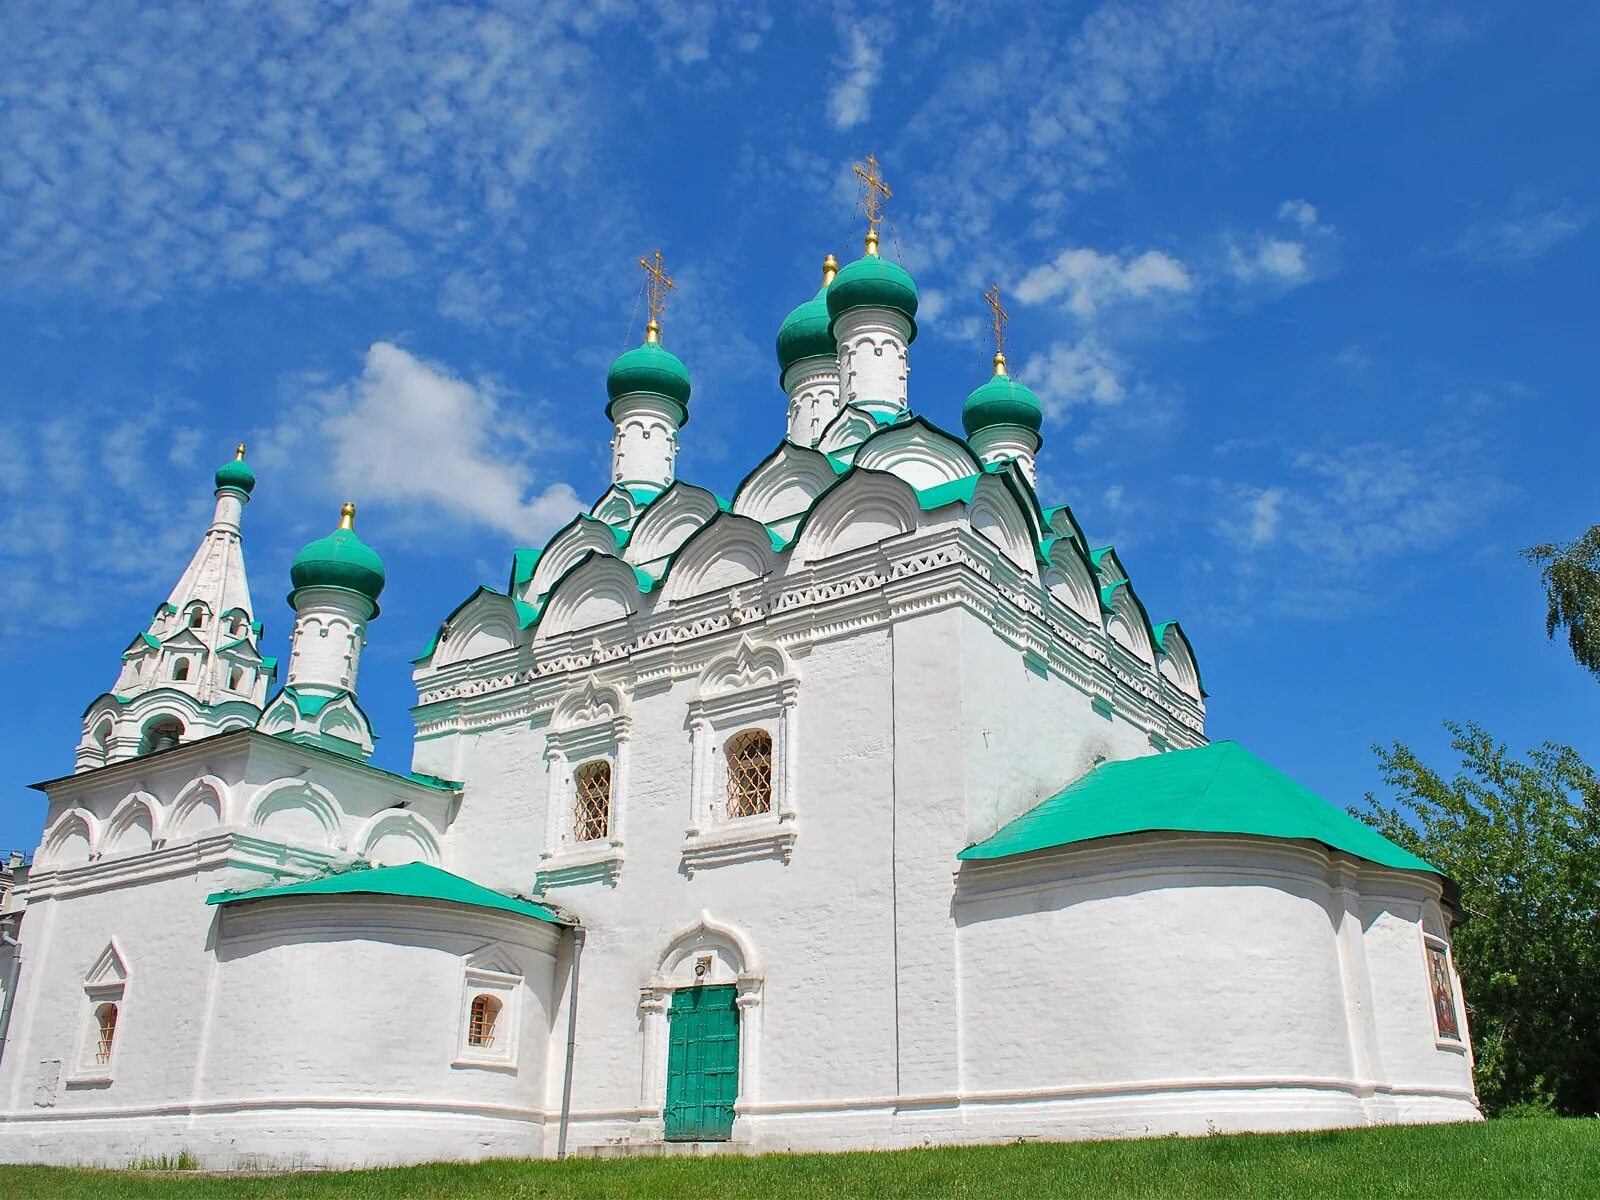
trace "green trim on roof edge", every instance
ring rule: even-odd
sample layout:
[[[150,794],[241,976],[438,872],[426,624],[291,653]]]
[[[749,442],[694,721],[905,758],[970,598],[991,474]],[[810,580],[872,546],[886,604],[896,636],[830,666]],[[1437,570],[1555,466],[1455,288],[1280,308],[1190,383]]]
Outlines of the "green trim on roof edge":
[[[1231,740],[1200,747],[1101,764],[1068,787],[1002,827],[996,834],[961,851],[957,858],[967,861],[995,860],[1100,839],[1146,832],[1214,833],[1315,841],[1382,866],[1440,874],[1434,867],[1279,772]]]
[[[331,896],[378,895],[410,899],[434,900],[458,905],[501,911],[561,926],[573,924],[545,904],[496,892],[462,877],[424,863],[412,863],[399,866],[371,867],[364,865],[318,878],[239,891],[218,891],[206,896],[207,905],[221,905],[291,896]]]

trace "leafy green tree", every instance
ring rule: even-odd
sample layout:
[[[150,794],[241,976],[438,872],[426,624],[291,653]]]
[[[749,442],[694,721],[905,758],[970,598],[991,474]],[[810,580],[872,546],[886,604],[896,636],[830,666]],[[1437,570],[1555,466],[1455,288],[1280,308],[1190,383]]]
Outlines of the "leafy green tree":
[[[1600,525],[1596,525],[1575,541],[1568,543],[1546,543],[1522,551],[1523,558],[1540,568],[1548,602],[1546,620],[1547,635],[1553,639],[1558,629],[1565,627],[1571,652],[1577,663],[1600,678]]]
[[[1456,926],[1453,942],[1471,1024],[1479,1096],[1490,1114],[1512,1107],[1549,1106],[1566,1113],[1593,1113],[1600,1105],[1600,779],[1572,748],[1548,743],[1517,760],[1479,726],[1446,724],[1463,766],[1450,780],[1423,764],[1403,743],[1375,747],[1384,779],[1396,795],[1392,804],[1367,796],[1369,812],[1356,812],[1394,841],[1418,854],[1458,884],[1464,921]]]

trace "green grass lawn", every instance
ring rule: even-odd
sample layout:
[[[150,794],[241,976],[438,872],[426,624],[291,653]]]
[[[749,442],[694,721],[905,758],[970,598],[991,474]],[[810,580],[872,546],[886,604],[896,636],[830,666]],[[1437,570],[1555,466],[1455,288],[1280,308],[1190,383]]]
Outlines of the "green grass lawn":
[[[830,1155],[602,1160],[577,1159],[562,1163],[507,1160],[471,1165],[444,1164],[368,1171],[245,1177],[21,1167],[0,1167],[0,1193],[8,1200],[112,1200],[238,1198],[242,1200],[355,1200],[427,1197],[454,1200],[559,1200],[606,1197],[747,1200],[770,1197],[962,1198],[1080,1196],[1104,1200],[1117,1197],[1428,1197],[1433,1200],[1487,1197],[1560,1197],[1571,1200],[1600,1195],[1600,1120],[1507,1120],[1474,1125],[1369,1129],[1321,1133],[1007,1146]]]

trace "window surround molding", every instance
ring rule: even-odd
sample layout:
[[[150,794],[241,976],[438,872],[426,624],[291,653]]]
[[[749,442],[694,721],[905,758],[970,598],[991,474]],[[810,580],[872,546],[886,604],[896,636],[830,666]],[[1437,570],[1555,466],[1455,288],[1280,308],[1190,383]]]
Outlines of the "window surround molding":
[[[652,1115],[644,1119],[648,1139],[664,1137],[671,1004],[672,992],[696,986],[734,985],[739,1024],[739,1069],[732,1142],[750,1141],[748,1111],[760,1101],[760,1049],[765,978],[747,932],[718,920],[703,909],[699,921],[678,933],[670,942],[649,982],[640,989],[641,1065],[640,1109]]]
[[[536,879],[536,891],[598,881],[613,887],[625,859],[624,830],[632,724],[624,689],[619,685],[598,684],[592,676],[557,702],[545,740],[545,760],[548,785],[545,840]],[[581,841],[576,836],[576,771],[597,758],[609,762],[611,770],[607,836]]]
[[[125,959],[114,937],[102,951],[86,975],[83,987],[85,998],[78,1042],[72,1061],[72,1068],[66,1080],[67,1086],[105,1086],[113,1082],[119,1048],[124,1038],[128,973]],[[98,1010],[107,1002],[116,1006],[116,1021],[106,1063],[98,1063],[99,1033]]]
[[[515,1073],[518,1069],[518,1038],[521,1022],[520,1001],[524,979],[513,957],[502,946],[494,945],[482,950],[464,965],[462,987],[457,1012],[456,1048],[452,1068],[483,1069]],[[471,1016],[474,999],[485,994],[499,1003],[492,1040],[488,1046],[473,1045],[470,1040]]]
[[[1429,1020],[1436,1048],[1463,1054],[1467,1052],[1465,1013],[1459,979],[1454,962],[1453,949],[1448,940],[1423,930],[1421,934],[1424,981],[1427,991]],[[1436,949],[1444,955],[1452,1005],[1459,1036],[1452,1038],[1440,1032],[1434,1002],[1431,954]]]
[[[746,634],[732,651],[711,661],[700,675],[696,696],[689,707],[693,768],[682,864],[687,877],[700,869],[761,859],[790,860],[798,831],[798,794],[797,709],[800,679],[792,659],[778,646],[755,641]],[[772,738],[772,792],[769,812],[734,818],[727,816],[727,768],[725,748],[728,738],[750,729],[762,729]]]

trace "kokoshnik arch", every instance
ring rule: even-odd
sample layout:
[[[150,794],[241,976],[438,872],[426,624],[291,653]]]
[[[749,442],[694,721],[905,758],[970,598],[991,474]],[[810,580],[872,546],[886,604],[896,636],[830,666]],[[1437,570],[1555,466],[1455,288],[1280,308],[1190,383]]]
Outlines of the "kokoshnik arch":
[[[257,480],[240,453],[216,473],[217,515],[178,586],[127,650],[115,686],[86,710],[74,773],[46,783],[48,822],[25,893],[18,972],[0,971],[9,1017],[0,1064],[0,1161],[115,1161],[188,1149],[205,1164],[394,1162],[714,1141],[751,1149],[836,1148],[1475,1119],[1460,987],[1449,956],[1453,888],[1436,871],[1229,742],[1207,743],[1201,671],[1181,624],[1152,621],[1115,550],[1089,544],[1071,510],[1036,495],[1041,405],[1006,368],[999,292],[993,373],[967,397],[961,437],[912,414],[906,385],[919,296],[908,272],[881,256],[873,218],[864,255],[841,268],[828,256],[820,289],[785,319],[776,342],[787,429],[729,498],[676,477],[676,450],[691,417],[691,374],[662,342],[666,269],[652,258],[648,333],[607,374],[613,486],[540,548],[515,549],[505,590],[480,586],[449,615],[417,660],[413,771],[404,777],[371,767],[372,728],[356,697],[359,662],[385,581],[382,560],[355,534],[353,509],[294,560],[292,650],[281,689],[252,606],[241,556],[241,514]]]

